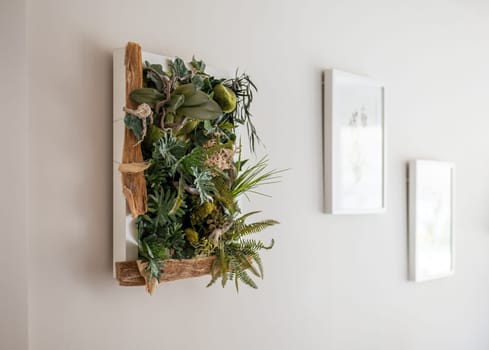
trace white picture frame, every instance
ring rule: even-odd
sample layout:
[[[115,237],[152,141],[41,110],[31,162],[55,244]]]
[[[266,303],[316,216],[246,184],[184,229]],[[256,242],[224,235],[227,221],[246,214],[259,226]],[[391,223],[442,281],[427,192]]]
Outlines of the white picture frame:
[[[384,103],[384,88],[382,84],[369,78],[333,69],[323,71],[323,122],[324,162],[324,209],[327,214],[364,214],[383,213],[386,209],[385,169],[385,126]]]
[[[454,163],[429,160],[414,160],[409,162],[409,199],[409,225],[408,229],[409,235],[409,280],[417,282],[421,282],[449,276],[454,273],[455,257],[454,258],[455,248],[453,219],[454,201],[454,186],[455,168]]]

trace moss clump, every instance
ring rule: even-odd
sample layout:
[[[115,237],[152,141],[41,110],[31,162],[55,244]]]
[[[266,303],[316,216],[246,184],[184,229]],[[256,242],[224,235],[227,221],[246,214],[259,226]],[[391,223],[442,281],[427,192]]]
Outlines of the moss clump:
[[[184,231],[187,241],[192,244],[197,244],[199,241],[199,234],[194,230],[190,228],[186,228]]]

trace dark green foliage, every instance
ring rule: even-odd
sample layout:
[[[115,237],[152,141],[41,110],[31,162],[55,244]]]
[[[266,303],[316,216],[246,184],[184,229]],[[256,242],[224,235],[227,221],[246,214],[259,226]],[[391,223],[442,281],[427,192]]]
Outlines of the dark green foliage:
[[[205,71],[206,65],[202,60],[198,61],[196,60],[194,56],[193,55],[192,60],[190,63],[193,68],[198,72],[204,73]]]
[[[148,259],[161,260],[168,258],[170,256],[168,248],[164,246],[162,240],[158,239],[157,235],[153,234],[140,241],[139,248],[139,254],[143,257]]]
[[[139,243],[139,257],[146,262],[149,277],[159,279],[166,258],[184,259],[199,256],[216,256],[210,285],[220,278],[224,287],[231,280],[238,290],[240,282],[254,288],[258,288],[252,277],[263,278],[263,267],[259,253],[264,249],[271,249],[273,242],[268,246],[262,242],[247,237],[278,223],[273,220],[264,220],[248,224],[244,221],[255,212],[239,216],[238,196],[250,192],[255,194],[259,185],[275,182],[279,171],[267,170],[267,160],[263,159],[243,170],[246,160],[241,160],[239,151],[241,147],[236,145],[236,127],[247,125],[252,151],[259,140],[251,119],[250,107],[256,87],[245,73],[232,79],[219,79],[207,74],[205,62],[193,58],[188,65],[179,58],[169,61],[169,70],[165,71],[162,65],[145,62],[143,76],[143,88],[132,91],[130,96],[137,104],[146,103],[151,106],[154,120],[151,124],[146,119],[147,130],[142,143],[144,160],[151,165],[145,170],[148,198],[148,211],[136,219]],[[231,113],[224,113],[213,97],[222,87],[223,83],[229,96],[236,95],[236,107]],[[143,139],[143,122],[136,117],[129,115],[125,119],[127,127],[133,131],[138,140]],[[232,158],[234,152],[240,156],[236,163]]]
[[[177,169],[181,174],[193,174],[192,168],[197,169],[201,169],[204,167],[204,163],[206,159],[206,151],[201,147],[197,147],[192,149],[190,153],[187,154],[178,160],[173,167],[172,171],[174,174]]]
[[[234,79],[227,80],[223,83],[235,92],[237,99],[237,108],[232,113],[232,117],[236,122],[246,126],[249,139],[249,145],[252,152],[254,152],[256,144],[261,141],[258,135],[255,127],[252,121],[251,104],[253,100],[253,94],[258,90],[248,75],[244,73],[239,76],[237,71]]]
[[[184,143],[174,137],[172,133],[164,133],[163,137],[160,138],[155,144],[153,152],[153,161],[157,162],[161,161],[167,168],[172,168],[177,162],[180,158],[184,156],[186,147]]]
[[[148,196],[148,213],[153,215],[154,219],[153,220],[155,229],[156,228],[163,226],[175,221],[177,217],[181,217],[184,213],[182,209],[177,210],[172,213],[172,209],[175,204],[176,199],[176,195],[171,190],[163,191],[156,190]]]
[[[124,119],[125,126],[133,132],[135,136],[138,141],[142,139],[143,135],[143,125],[142,120],[137,117],[130,114],[127,114]]]
[[[180,58],[176,57],[174,61],[169,63],[170,69],[171,69],[171,73],[170,74],[175,76],[179,78],[183,78],[187,76],[190,73],[186,66],[185,62]]]

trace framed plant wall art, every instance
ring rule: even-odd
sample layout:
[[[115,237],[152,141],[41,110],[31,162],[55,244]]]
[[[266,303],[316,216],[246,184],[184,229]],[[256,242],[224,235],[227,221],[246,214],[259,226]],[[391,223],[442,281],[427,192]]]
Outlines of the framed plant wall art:
[[[409,271],[410,279],[414,281],[422,281],[440,278],[450,275],[454,272],[454,240],[453,219],[454,197],[454,167],[453,163],[425,160],[417,160],[409,162]]]
[[[254,219],[259,211],[242,212],[239,205],[239,197],[257,192],[256,187],[277,181],[280,171],[268,169],[268,159],[244,159],[242,149],[249,146],[252,155],[259,140],[250,109],[256,89],[249,75],[243,73],[230,76],[218,70],[207,67],[204,61],[194,58],[188,62],[176,57],[168,57],[144,52],[137,43],[128,43],[127,48],[114,51],[114,115],[113,120],[114,150],[114,208],[113,215],[115,276],[122,286],[144,285],[151,294],[160,282],[210,275],[209,286],[220,280],[222,287],[231,282],[237,288],[241,283],[256,288],[255,277],[264,277],[260,251],[272,248],[273,240],[267,243],[250,236],[278,223],[274,220]],[[246,137],[242,141],[236,136],[239,128],[244,128]]]
[[[334,69],[323,71],[323,91],[324,181],[325,212],[332,214],[363,214],[384,212],[385,208],[385,162],[384,151],[385,143],[384,120],[384,89],[382,85],[371,79]]]

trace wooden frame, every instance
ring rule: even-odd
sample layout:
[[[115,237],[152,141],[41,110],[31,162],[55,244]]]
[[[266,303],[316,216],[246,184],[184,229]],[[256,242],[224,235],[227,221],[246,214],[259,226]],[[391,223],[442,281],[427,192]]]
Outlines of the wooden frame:
[[[122,163],[142,162],[143,158],[141,148],[132,132],[125,127],[124,120],[125,113],[121,107],[138,108],[129,98],[130,91],[142,87],[142,58],[141,47],[135,43],[128,43],[126,48],[115,51],[113,57],[113,99],[114,103],[113,110],[113,262],[121,261],[136,260],[138,256],[137,236],[134,221],[137,216],[146,212],[146,182],[143,173],[129,174],[121,174],[119,168]],[[116,273],[114,265],[114,278]]]
[[[409,279],[417,282],[430,280],[445,277],[453,274],[455,261],[454,257],[455,247],[453,223],[454,197],[454,175],[455,171],[453,163],[425,160],[414,160],[409,163]]]
[[[385,212],[386,204],[385,177],[385,141],[384,86],[371,79],[334,69],[328,69],[323,72],[323,98],[324,172],[324,208],[326,213],[335,214],[360,214],[381,213]]]

